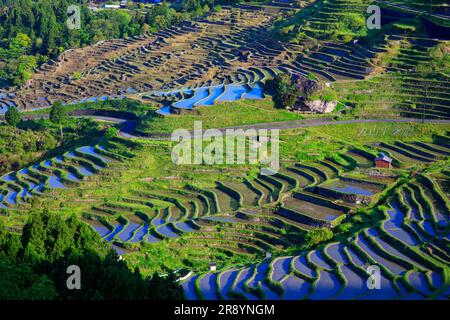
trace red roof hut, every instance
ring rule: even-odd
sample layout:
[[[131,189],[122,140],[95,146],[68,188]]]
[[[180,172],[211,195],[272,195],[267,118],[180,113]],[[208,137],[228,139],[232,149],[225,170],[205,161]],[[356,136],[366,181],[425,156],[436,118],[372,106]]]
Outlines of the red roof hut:
[[[375,159],[375,166],[378,168],[390,168],[392,163],[392,158],[389,157],[383,153],[382,153],[376,158]]]

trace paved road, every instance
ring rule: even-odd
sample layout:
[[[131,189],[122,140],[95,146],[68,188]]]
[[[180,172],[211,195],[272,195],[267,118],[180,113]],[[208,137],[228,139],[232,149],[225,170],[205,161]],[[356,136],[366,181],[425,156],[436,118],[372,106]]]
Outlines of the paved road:
[[[450,124],[450,120],[443,120],[404,118],[398,117],[400,118],[390,118],[384,119],[380,118],[366,119],[358,119],[335,121],[330,118],[325,118],[301,120],[295,120],[279,122],[260,123],[248,125],[235,126],[222,128],[216,128],[222,132],[228,129],[269,129],[267,130],[274,129],[283,130],[310,127],[329,125],[364,123],[415,123]],[[171,133],[153,133],[145,136],[134,133],[137,124],[135,120],[130,120],[114,117],[91,115],[77,115],[76,118],[85,117],[100,121],[111,122],[117,124],[122,124],[119,134],[123,137],[129,139],[156,140],[170,140]],[[24,117],[24,120],[41,119],[48,118],[48,114],[43,114]],[[203,137],[213,136],[211,134],[204,135],[203,133],[206,129],[202,133]],[[192,134],[194,138],[200,136]]]
[[[398,4],[387,1],[380,0],[376,0],[376,2],[378,2],[395,8],[400,9],[406,10],[417,14],[421,14],[430,15],[429,12],[430,11],[421,10],[407,6],[407,5]],[[441,19],[450,20],[450,16],[440,14],[432,13],[431,16],[437,18]]]
[[[365,123],[418,123],[449,124],[450,126],[450,120],[426,120],[407,118],[383,119],[359,119],[336,121],[335,121],[328,118],[324,119],[298,120],[281,122],[261,123],[250,125],[246,125],[223,128],[219,128],[220,132],[225,132],[226,129],[269,129],[276,129],[283,130],[318,126],[346,124]],[[136,123],[133,121],[125,121],[120,131],[120,135],[125,138],[131,139],[156,140],[170,140],[171,133],[157,133],[147,136],[142,136],[133,134]],[[205,135],[202,133],[203,138],[214,135],[210,134]],[[200,136],[198,135],[191,134],[195,138]]]

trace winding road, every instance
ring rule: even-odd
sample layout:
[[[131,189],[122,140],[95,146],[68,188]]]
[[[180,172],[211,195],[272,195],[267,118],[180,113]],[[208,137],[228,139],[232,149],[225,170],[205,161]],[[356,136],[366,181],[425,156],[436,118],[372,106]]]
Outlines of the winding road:
[[[450,120],[438,120],[405,118],[371,119],[358,119],[335,121],[328,118],[321,119],[298,120],[279,122],[260,123],[248,125],[235,126],[216,129],[223,132],[228,129],[267,129],[269,130],[274,129],[283,130],[330,125],[365,123],[421,123],[444,124],[450,125]],[[89,116],[95,120],[112,122],[119,124],[123,124],[119,133],[121,137],[129,139],[154,140],[171,140],[171,133],[156,133],[144,136],[133,133],[136,126],[136,121],[132,120],[127,120],[109,117]],[[203,130],[201,136],[206,137],[210,137],[214,135],[213,133],[204,135],[205,130]],[[191,130],[192,138],[198,138],[200,135],[194,134]]]
[[[413,13],[420,14],[429,15],[431,16],[439,19],[450,20],[450,16],[441,14],[431,13],[431,14],[427,11],[414,8],[410,7],[406,5],[398,4],[387,1],[380,0],[376,0],[376,2],[389,6],[393,7],[400,10],[405,10]]]
[[[211,129],[215,129],[224,132],[228,129],[265,129],[269,130],[274,129],[283,130],[330,125],[376,123],[419,123],[446,124],[450,125],[450,120],[419,119],[413,118],[405,118],[400,117],[396,118],[376,118],[362,119],[340,120],[333,120],[330,118],[322,118],[302,120],[296,120],[277,122],[258,123],[254,124],[235,126],[220,128],[210,128],[203,130],[201,136],[205,137],[210,137],[214,135],[213,133],[204,135],[204,131]],[[96,121],[110,122],[116,124],[121,124],[119,135],[124,138],[129,139],[152,140],[171,140],[171,133],[166,132],[162,133],[154,133],[146,135],[139,135],[134,132],[137,124],[136,120],[125,119],[117,117],[94,115],[73,115],[71,116],[79,118],[83,117],[90,118]],[[24,121],[48,118],[48,114],[30,116],[22,118]],[[192,138],[201,137],[197,134],[193,134],[190,130]]]
[[[450,125],[450,120],[421,119],[413,118],[405,118],[400,117],[396,118],[375,118],[361,119],[339,120],[333,120],[330,118],[321,118],[301,120],[294,120],[278,122],[272,122],[235,126],[220,128],[209,128],[202,131],[201,137],[211,137],[215,133],[204,134],[206,130],[215,129],[224,132],[228,129],[265,129],[269,130],[274,129],[283,130],[330,125],[376,123],[419,123],[446,124]],[[122,137],[128,139],[153,140],[171,140],[171,133],[166,132],[160,133],[153,133],[146,135],[140,135],[134,132],[137,124],[136,119],[126,119],[115,116],[93,115],[86,114],[84,115],[70,115],[70,116],[79,118],[83,117],[92,119],[98,121],[108,122],[120,125],[119,134]],[[49,114],[41,114],[39,115],[27,116],[23,117],[24,121],[49,118]],[[191,135],[193,139],[201,136],[195,133],[191,130]],[[0,119],[0,122],[5,120]]]

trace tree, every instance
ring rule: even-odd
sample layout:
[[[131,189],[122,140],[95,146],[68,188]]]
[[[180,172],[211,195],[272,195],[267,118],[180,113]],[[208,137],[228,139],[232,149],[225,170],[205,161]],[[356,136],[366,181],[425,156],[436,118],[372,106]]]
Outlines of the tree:
[[[11,126],[16,127],[21,121],[21,116],[18,110],[14,106],[10,106],[7,111],[5,115],[5,119],[7,123]]]
[[[367,35],[366,19],[363,14],[358,13],[346,12],[340,17],[339,21],[335,26],[336,30],[335,31],[337,36],[346,36],[350,39],[354,37],[363,37]]]
[[[31,40],[27,35],[23,33],[19,33],[16,37],[12,38],[9,44],[9,47],[11,50],[18,51],[22,50],[30,46],[31,42]]]
[[[57,19],[53,7],[49,1],[42,1],[42,5],[37,8],[38,12],[37,27],[38,25],[37,32],[38,36],[43,38],[44,48],[47,52],[51,52],[56,46],[57,36],[60,31],[60,25],[58,25]]]
[[[17,64],[15,71],[15,75],[13,79],[13,83],[17,85],[19,85],[23,84],[33,76],[34,70],[37,66],[37,60],[35,56],[23,55],[21,56],[20,56],[16,62]]]
[[[34,273],[30,264],[18,262],[12,263],[4,258],[0,257],[0,300],[33,300],[56,299],[57,295],[54,284],[47,276]]]
[[[46,210],[32,210],[20,236],[7,230],[0,219],[0,300],[11,299],[105,299],[109,300],[140,299],[182,299],[182,287],[177,283],[174,273],[166,277],[161,277],[155,274],[150,277],[143,277],[138,268],[131,270],[123,260],[119,260],[117,255],[88,224],[84,223],[77,216],[72,216],[66,219],[59,214],[51,213]],[[69,265],[78,265],[82,271],[82,290],[69,290],[65,284],[68,276],[66,270]]]
[[[273,96],[273,100],[277,108],[289,108],[293,106],[296,102],[299,95],[301,94],[293,82],[290,76],[286,74],[281,74],[283,75],[278,75],[273,79],[267,81],[265,85],[265,90]]]
[[[62,124],[66,121],[67,117],[67,114],[61,102],[59,101],[58,101],[53,104],[51,108],[49,118],[50,116],[50,121],[55,124],[58,124],[60,129],[61,141],[64,139],[62,127]]]
[[[117,136],[118,134],[118,129],[113,127],[108,127],[106,131],[105,132],[104,137],[109,140]]]

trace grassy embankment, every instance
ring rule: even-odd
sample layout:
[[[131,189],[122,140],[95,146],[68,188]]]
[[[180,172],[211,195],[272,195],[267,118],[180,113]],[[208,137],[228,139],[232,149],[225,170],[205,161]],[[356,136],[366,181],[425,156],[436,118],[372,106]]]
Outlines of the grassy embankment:
[[[170,115],[163,118],[150,113],[142,118],[137,128],[138,131],[147,133],[156,132],[170,132],[178,128],[193,129],[193,125],[194,121],[202,121],[203,125],[203,129],[216,128],[220,128],[243,125],[281,121],[296,120],[305,118],[301,115],[291,113],[285,110],[275,108],[273,102],[269,97],[263,100],[244,100],[220,103],[213,106],[205,106],[197,107],[191,112],[181,115]]]

